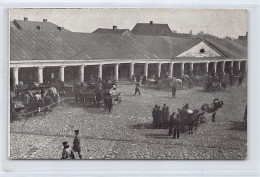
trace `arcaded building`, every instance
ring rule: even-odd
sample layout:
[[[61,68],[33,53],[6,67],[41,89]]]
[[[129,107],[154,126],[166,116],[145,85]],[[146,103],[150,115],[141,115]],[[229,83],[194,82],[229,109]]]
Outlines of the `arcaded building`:
[[[156,24],[152,22],[146,24],[144,23],[137,24],[132,30],[126,29],[119,29],[114,25],[112,29],[99,28],[92,33],[86,33],[72,32],[63,27],[52,23],[45,19],[41,22],[31,21],[27,18],[23,20],[15,20],[10,23],[10,77],[12,86],[18,85],[20,81],[25,84],[33,82],[43,83],[59,81],[72,82],[78,81],[82,82],[87,81],[91,78],[96,78],[120,80],[128,80],[133,74],[137,75],[146,76],[150,78],[156,75],[163,77],[167,73],[180,78],[189,71],[200,72],[229,72],[230,70],[246,72],[247,68],[247,38],[242,38],[238,40],[211,38],[201,39],[185,35],[172,34],[168,25],[164,24]]]

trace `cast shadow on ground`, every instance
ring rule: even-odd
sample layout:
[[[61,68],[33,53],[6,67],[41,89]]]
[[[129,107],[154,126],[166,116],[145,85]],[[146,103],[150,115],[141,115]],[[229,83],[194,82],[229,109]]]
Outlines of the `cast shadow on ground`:
[[[236,121],[232,121],[231,124],[230,128],[227,130],[232,130],[243,131],[247,131],[247,125],[245,121],[241,122]]]
[[[130,125],[130,128],[139,130],[142,129],[156,129],[152,127],[154,126],[150,123],[140,123],[135,125]]]
[[[148,138],[161,139],[172,138],[172,136],[170,136],[166,133],[164,134],[147,134],[144,136]]]

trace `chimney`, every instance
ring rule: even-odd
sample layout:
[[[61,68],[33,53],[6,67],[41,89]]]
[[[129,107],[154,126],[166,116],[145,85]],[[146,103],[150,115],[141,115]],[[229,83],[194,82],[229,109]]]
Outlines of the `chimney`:
[[[24,21],[28,21],[28,17],[24,17]]]
[[[150,21],[150,25],[154,24],[153,23],[153,21]]]
[[[113,26],[113,30],[117,30],[117,26]]]
[[[47,22],[47,19],[43,19],[43,22]]]

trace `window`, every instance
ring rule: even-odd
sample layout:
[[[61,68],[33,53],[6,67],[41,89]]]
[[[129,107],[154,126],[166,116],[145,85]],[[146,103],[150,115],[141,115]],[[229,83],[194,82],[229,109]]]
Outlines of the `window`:
[[[200,53],[205,53],[205,50],[204,49],[200,49]]]

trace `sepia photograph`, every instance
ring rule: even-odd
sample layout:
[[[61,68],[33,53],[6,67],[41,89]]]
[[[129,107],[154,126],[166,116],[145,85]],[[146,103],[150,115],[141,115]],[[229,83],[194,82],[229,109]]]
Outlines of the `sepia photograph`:
[[[8,159],[57,160],[61,159],[104,160],[232,160],[247,160],[247,128],[248,18],[248,9],[164,8],[80,8],[9,8],[9,118],[9,130]]]

